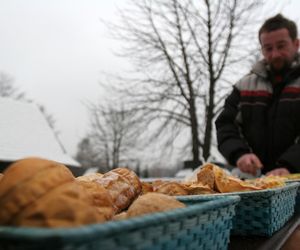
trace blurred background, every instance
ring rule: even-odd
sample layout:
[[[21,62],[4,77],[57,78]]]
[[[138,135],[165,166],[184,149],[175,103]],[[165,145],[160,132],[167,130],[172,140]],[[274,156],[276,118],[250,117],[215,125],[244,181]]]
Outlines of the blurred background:
[[[69,164],[80,166],[84,170],[104,172],[119,166],[131,168],[142,177],[175,176],[180,170],[189,171],[208,161],[226,164],[216,147],[214,120],[232,86],[239,78],[250,70],[251,66],[261,56],[257,36],[258,30],[263,21],[279,12],[300,24],[299,16],[300,2],[285,0],[281,1],[261,0],[237,1],[231,0],[223,1],[163,0],[114,0],[108,1],[86,0],[26,0],[0,0],[0,98],[36,106],[44,118],[63,154],[70,156]],[[11,115],[12,106],[0,102],[3,108],[0,119],[4,120]],[[13,140],[0,128],[0,150],[10,146],[2,142]],[[26,133],[33,136],[41,124],[33,121]],[[39,137],[46,149],[49,141]],[[0,155],[0,161],[7,162],[13,158],[8,159]],[[24,119],[30,120],[32,116],[28,114]],[[15,132],[21,128],[14,127]]]

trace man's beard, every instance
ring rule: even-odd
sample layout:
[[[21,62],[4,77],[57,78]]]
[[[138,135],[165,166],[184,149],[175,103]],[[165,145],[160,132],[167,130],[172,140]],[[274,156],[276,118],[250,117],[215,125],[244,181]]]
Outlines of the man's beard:
[[[285,72],[290,68],[291,62],[287,61],[289,60],[283,59],[275,59],[277,60],[273,60],[270,64],[271,69],[273,72],[277,72],[279,73],[281,72]]]

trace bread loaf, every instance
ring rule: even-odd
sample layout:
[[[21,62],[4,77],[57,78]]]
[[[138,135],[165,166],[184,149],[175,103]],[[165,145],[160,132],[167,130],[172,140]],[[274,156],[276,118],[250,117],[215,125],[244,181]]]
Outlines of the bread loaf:
[[[4,173],[4,177],[0,183],[0,225],[35,226],[58,227],[65,226],[69,227],[98,222],[107,221],[107,213],[100,212],[93,196],[84,188],[76,182],[74,177],[67,167],[56,162],[38,158],[26,158],[10,165]]]
[[[103,187],[99,184],[95,182],[89,181],[76,180],[77,183],[89,194],[86,198],[90,198],[87,202],[91,205],[96,207],[100,214],[104,216],[105,220],[110,220],[114,215],[115,208],[111,197],[108,191]]]
[[[155,192],[169,195],[173,196],[182,195],[188,195],[188,192],[185,188],[185,186],[177,182],[165,182],[158,186],[154,189]]]
[[[88,182],[96,181],[104,175],[100,173],[93,173],[91,174],[90,174],[82,176],[77,177],[76,180],[83,181],[90,181]]]
[[[160,212],[185,207],[185,204],[177,200],[173,197],[164,194],[156,193],[147,193],[147,194],[139,196],[132,204],[128,209],[127,214],[127,218],[129,218],[142,215],[156,212]]]
[[[121,170],[117,169],[118,170],[113,170],[106,173],[100,178],[95,181],[101,185],[108,191],[112,198],[114,204],[116,208],[116,213],[120,212],[127,208],[136,198],[140,193],[142,189],[140,181],[133,171],[126,169]]]
[[[58,186],[68,182],[74,181],[74,177],[68,168],[60,164],[55,162],[37,158],[27,158],[11,165],[5,170],[3,179],[0,183],[0,224],[9,224],[13,217],[21,211],[27,206],[44,195],[50,190]]]
[[[147,182],[142,182],[142,194],[145,194],[149,192],[153,192],[153,187],[151,183]]]
[[[211,194],[216,193],[215,191],[211,189],[208,185],[204,185],[200,182],[198,183],[187,183],[185,184],[185,188],[187,191],[189,195],[194,195],[207,194]]]
[[[214,167],[213,169],[215,178],[215,187],[217,191],[223,193],[231,192],[248,191],[252,191],[259,190],[262,188],[255,187],[255,186],[251,184],[247,184],[247,183],[235,177],[229,175],[222,169],[218,167]]]
[[[197,181],[200,182],[204,185],[208,185],[209,188],[213,190],[214,190],[215,186],[215,177],[214,172],[213,170],[215,166],[212,164],[208,163],[204,165],[197,174]]]
[[[140,194],[142,190],[142,184],[139,178],[135,173],[135,172],[129,169],[125,168],[116,168],[111,171],[117,173],[127,179],[133,188],[134,191],[136,196]]]
[[[59,186],[51,190],[45,195],[41,197],[28,206],[15,217],[12,222],[12,225],[20,226],[41,227],[73,227],[88,224],[93,224],[99,222],[103,222],[108,220],[106,212],[102,213],[93,206],[90,205],[91,198],[80,185],[79,186],[75,181],[69,182]]]

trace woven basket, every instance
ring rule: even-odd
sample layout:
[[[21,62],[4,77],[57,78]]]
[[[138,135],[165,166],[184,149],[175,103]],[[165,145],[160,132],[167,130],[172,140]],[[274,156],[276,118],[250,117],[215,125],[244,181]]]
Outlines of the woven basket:
[[[251,235],[270,236],[284,225],[294,213],[295,199],[298,187],[300,183],[289,183],[284,187],[254,191],[241,192],[207,195],[183,196],[177,198],[181,201],[193,204],[197,203],[197,200],[202,202],[206,200],[212,200],[232,195],[240,195],[241,200],[236,207],[236,214],[233,220],[233,227],[230,234],[237,235]]]
[[[296,194],[295,208],[295,212],[298,212],[299,214],[300,210],[300,188],[298,188],[297,195]],[[285,182],[290,183],[300,183],[300,179],[296,179],[298,180],[288,180]]]
[[[227,249],[232,221],[236,205],[240,199],[238,196],[228,196],[220,199],[203,202],[196,205],[170,211],[152,214],[121,221],[114,221],[102,224],[97,224],[71,229],[52,229],[32,228],[0,227],[0,249],[36,250],[38,249],[47,250],[101,250],[108,250],[112,249],[125,250],[134,250],[138,249],[149,250],[162,249],[166,250],[187,249]]]
[[[295,207],[295,212],[299,213],[300,211],[300,189],[298,189],[298,190],[296,198]]]

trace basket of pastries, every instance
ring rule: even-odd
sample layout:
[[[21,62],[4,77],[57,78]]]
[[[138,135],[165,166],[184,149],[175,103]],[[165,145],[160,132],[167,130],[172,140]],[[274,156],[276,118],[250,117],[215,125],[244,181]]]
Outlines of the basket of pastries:
[[[236,207],[236,214],[233,220],[233,228],[231,233],[237,235],[257,235],[270,236],[284,225],[294,213],[295,199],[298,187],[300,183],[296,182],[290,183],[286,183],[286,177],[271,176],[247,180],[242,180],[229,174],[223,169],[211,163],[206,163],[188,180],[178,181],[163,181],[159,180],[151,182],[152,189],[156,192],[177,196],[178,200],[192,204],[221,197],[233,195],[239,195],[241,200]]]
[[[126,168],[117,168],[103,174],[93,174],[75,178],[67,167],[57,162],[38,158],[27,158],[15,162],[6,169],[0,179],[0,249],[34,250],[38,249],[49,250],[71,249],[78,250],[119,249],[135,250],[144,249],[227,249],[232,221],[235,211],[235,207],[240,200],[240,196],[230,196],[212,200],[208,200],[191,205],[166,194],[154,192],[151,184],[142,183],[134,172]]]

